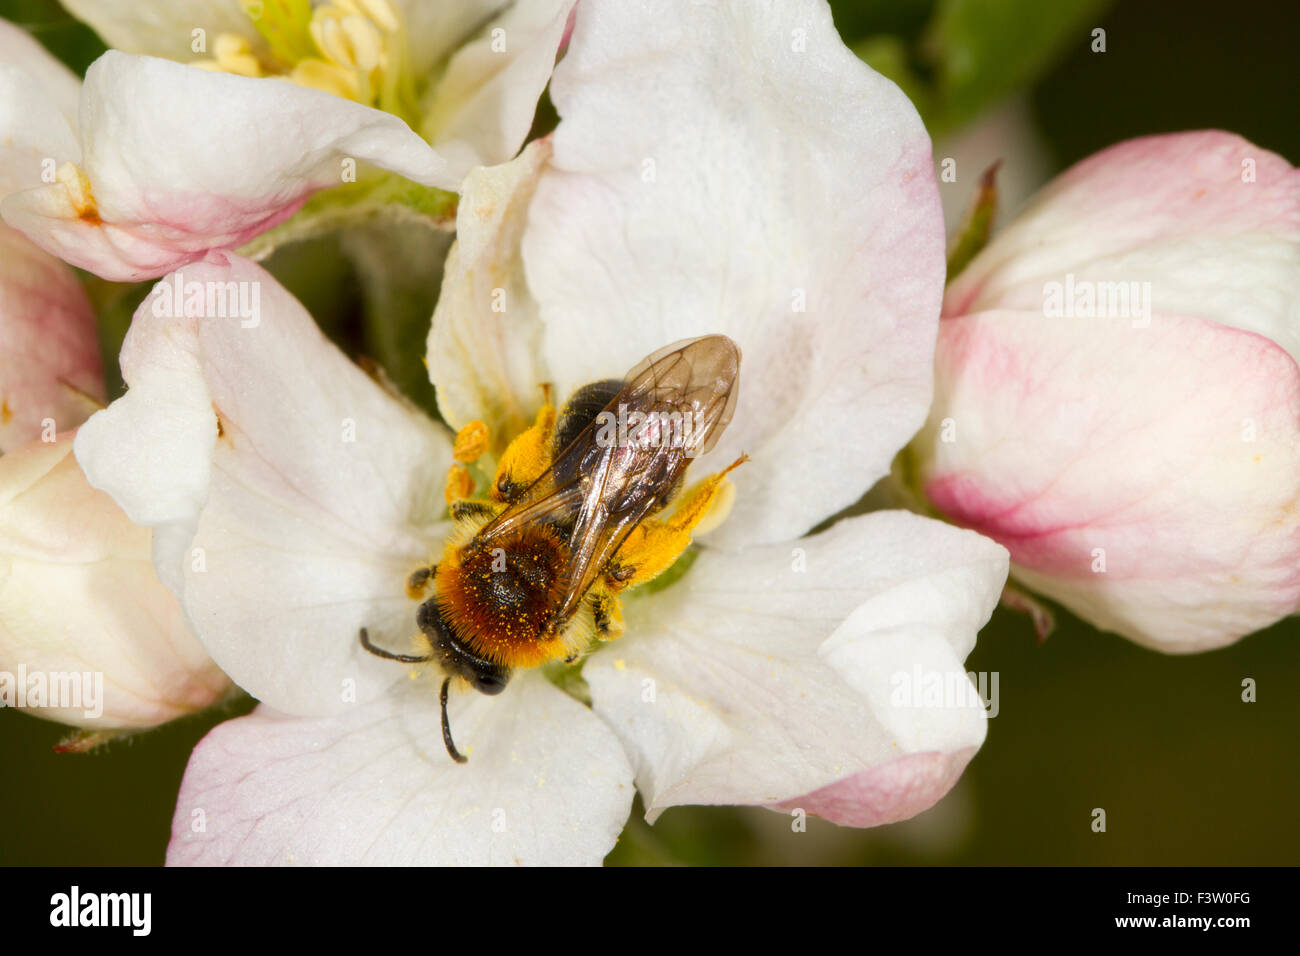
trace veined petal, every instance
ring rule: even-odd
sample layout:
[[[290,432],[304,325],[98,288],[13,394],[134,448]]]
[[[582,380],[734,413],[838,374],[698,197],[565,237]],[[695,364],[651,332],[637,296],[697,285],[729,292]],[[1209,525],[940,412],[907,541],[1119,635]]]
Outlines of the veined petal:
[[[380,692],[396,679],[391,666],[362,651],[358,630],[368,626],[376,640],[394,646],[414,635],[414,606],[403,594],[405,578],[446,535],[440,487],[451,460],[450,438],[421,414],[383,390],[325,339],[307,313],[264,269],[233,256],[227,265],[195,264],[159,283],[137,312],[123,349],[123,375],[131,389],[82,428],[76,451],[93,484],[108,491],[136,521],[159,528],[155,554],[163,580],[182,594],[196,632],[219,665],[247,692],[288,713],[330,713]],[[236,290],[243,302],[257,303],[253,319],[227,313],[177,317],[169,305],[196,290]]]
[[[1278,343],[1200,318],[1155,314],[1144,328],[1127,318],[1047,319],[1039,313],[991,311],[944,320],[940,333],[935,411],[916,443],[923,460],[918,476],[925,495],[948,517],[1004,543],[1012,553],[1013,576],[1104,628],[1161,651],[1188,652],[1222,646],[1300,609],[1300,369]]]
[[[1149,295],[1148,313],[1195,316],[1272,338],[1300,364],[1300,172],[1283,158],[1228,132],[1201,131],[1141,138],[1121,143],[1086,159],[1055,179],[950,285],[944,303],[945,317],[996,309],[1043,312],[1048,283],[1122,291],[1126,305],[1138,294]]]
[[[443,417],[456,429],[477,418],[488,423],[498,447],[529,425],[542,401],[541,383],[550,380],[540,357],[541,321],[525,279],[519,247],[537,180],[551,153],[549,138],[531,143],[517,160],[499,166],[476,169],[465,181],[457,217],[457,240],[446,259],[443,284],[428,338],[428,366]]]
[[[143,728],[212,706],[230,689],[230,682],[209,659],[188,628],[177,599],[159,582],[150,562],[150,532],[131,523],[107,495],[90,487],[72,454],[72,432],[54,443],[35,442],[0,456],[0,670],[15,675],[21,668],[55,682],[55,675],[77,674],[82,680],[80,703],[27,709],[35,715],[77,726],[101,728]]]
[[[595,865],[611,850],[627,818],[633,794],[631,769],[614,734],[584,707],[534,673],[521,676],[499,697],[489,698],[467,690],[453,694],[449,709],[453,731],[470,755],[467,765],[454,764],[442,748],[436,681],[416,682],[374,703],[329,719],[290,718],[263,707],[250,716],[220,725],[195,750],[181,788],[168,855],[169,865],[365,864],[370,865]]]
[[[551,77],[559,45],[575,0],[530,0],[510,6],[479,38],[462,46],[453,56],[432,93],[421,132],[446,159],[450,170],[466,173],[474,167],[495,165],[515,157],[532,124],[538,99]]]
[[[596,712],[609,721],[629,751],[650,819],[676,804],[796,805],[842,824],[869,825],[903,819],[925,808],[945,793],[984,738],[986,717],[961,664],[998,599],[1007,572],[1007,551],[985,538],[904,512],[884,512],[840,521],[819,536],[747,549],[735,554],[705,550],[682,581],[627,607],[627,636],[591,657],[583,668]],[[948,690],[940,699],[928,701],[924,693],[936,682]]]
[[[58,257],[110,279],[133,280],[158,276],[214,250],[234,248],[292,215],[314,191],[343,182],[346,172],[367,162],[424,184],[454,189],[459,183],[447,174],[444,160],[397,117],[332,95],[276,79],[254,79],[198,69],[163,60],[109,51],[88,69],[81,104],[81,136],[86,196],[73,195],[63,181],[12,195],[1,206],[5,220]]]
[[[884,473],[897,450],[923,422],[931,395],[933,345],[944,276],[944,231],[926,131],[906,96],[844,48],[824,2],[647,5],[583,0],[567,52],[553,76],[552,94],[562,120],[554,136],[554,157],[537,190],[522,248],[527,275],[546,327],[543,352],[561,397],[586,381],[623,373],[650,352],[681,338],[722,331],[737,341],[744,354],[736,416],[713,454],[719,464],[747,451],[754,460],[733,476],[739,492],[732,516],[714,538],[729,545],[791,538],[856,500]]]
[[[0,224],[0,453],[10,451],[42,435],[49,423],[55,433],[75,428],[94,410],[95,402],[104,397],[104,382],[92,308],[72,269],[34,246],[20,234]]]
[[[15,190],[37,186],[63,162],[78,160],[80,153],[76,133],[80,79],[53,57],[26,31],[0,18],[0,198]]]

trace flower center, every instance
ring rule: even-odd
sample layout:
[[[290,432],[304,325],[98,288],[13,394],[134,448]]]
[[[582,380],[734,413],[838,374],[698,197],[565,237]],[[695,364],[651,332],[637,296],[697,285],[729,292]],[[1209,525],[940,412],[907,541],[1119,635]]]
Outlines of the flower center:
[[[338,0],[314,5],[308,0],[241,0],[241,7],[265,42],[270,56],[259,56],[246,36],[224,32],[215,39],[212,58],[196,61],[191,65],[248,77],[279,77],[401,116],[409,121],[416,116],[415,99],[406,57],[406,36],[401,19],[388,0]]]

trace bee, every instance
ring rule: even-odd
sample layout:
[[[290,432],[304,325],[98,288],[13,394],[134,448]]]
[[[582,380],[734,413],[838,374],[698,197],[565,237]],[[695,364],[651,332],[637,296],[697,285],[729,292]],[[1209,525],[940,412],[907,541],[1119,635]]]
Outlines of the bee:
[[[690,545],[692,533],[723,498],[728,473],[747,459],[746,455],[683,492],[684,476],[692,459],[712,450],[733,416],[738,397],[739,349],[728,336],[711,335],[673,343],[642,360],[622,379],[603,380],[577,389],[558,415],[548,399],[532,424],[503,450],[486,498],[461,497],[467,477],[463,464],[451,466],[447,495],[456,530],[438,562],[416,569],[407,580],[407,595],[420,602],[415,621],[429,650],[423,654],[398,654],[374,645],[363,627],[360,644],[376,656],[405,663],[436,661],[444,675],[440,692],[443,740],[448,754],[459,764],[467,761],[453,743],[447,712],[449,686],[456,677],[487,696],[502,693],[515,670],[577,660],[594,640],[611,641],[624,630],[619,594],[653,579],[673,564]],[[457,435],[458,458],[471,461],[487,447],[483,422],[471,422]]]

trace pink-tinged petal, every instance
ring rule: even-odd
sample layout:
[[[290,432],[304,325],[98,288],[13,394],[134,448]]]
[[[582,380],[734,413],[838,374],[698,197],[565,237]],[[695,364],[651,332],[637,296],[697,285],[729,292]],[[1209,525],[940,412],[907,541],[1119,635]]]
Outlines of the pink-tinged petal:
[[[462,46],[451,58],[445,71],[431,91],[431,101],[422,124],[422,134],[446,158],[449,170],[464,176],[474,167],[500,164],[516,156],[532,125],[538,99],[549,80],[574,0],[531,0],[513,4],[478,38]]]
[[[431,380],[436,385],[440,413],[456,429],[475,419],[486,421],[499,447],[531,423],[544,398],[540,384],[550,380],[539,354],[542,329],[536,305],[527,286],[520,254],[520,241],[539,176],[551,154],[549,138],[532,142],[514,162],[474,170],[465,181],[457,216],[457,240],[445,260],[443,284],[428,337],[427,361]]]
[[[1163,651],[1185,652],[1221,646],[1300,609],[1300,369],[1283,348],[1268,339],[1198,318],[1156,314],[1144,329],[1127,319],[1046,319],[1040,314],[994,311],[943,321],[940,334],[935,411],[918,440],[922,489],[943,514],[1004,544],[1012,552],[1013,576],[1101,627]]]
[[[20,234],[0,224],[0,454],[44,435],[48,436],[77,427],[104,397],[102,366],[92,308],[74,272],[58,260],[35,247]]]
[[[1116,145],[1077,164],[1046,187],[950,285],[944,302],[945,317],[995,309],[1043,311],[1047,283],[1131,283],[1147,284],[1151,312],[1195,316],[1272,338],[1300,362],[1300,174],[1286,160],[1231,133],[1205,131],[1140,138]]]
[[[100,728],[146,728],[211,706],[229,691],[231,684],[207,656],[187,626],[178,602],[156,577],[150,561],[150,532],[130,522],[109,496],[90,487],[72,454],[71,432],[55,443],[35,442],[0,456],[0,671],[59,681],[55,674],[78,675],[80,699],[27,710],[34,715],[78,726]]]
[[[867,827],[896,822],[910,818],[934,805],[954,786],[975,752],[975,747],[951,752],[932,752],[908,754],[876,768],[860,772],[830,785],[772,806],[773,809],[789,812],[801,809],[808,813],[844,826]]]
[[[816,792],[824,797],[804,807],[812,813],[824,808],[837,822],[885,822],[914,814],[936,800],[985,737],[986,716],[961,663],[999,598],[1007,570],[1006,550],[982,537],[904,512],[881,512],[839,522],[816,536],[789,543],[752,547],[735,554],[704,550],[682,580],[655,594],[627,603],[627,635],[589,658],[583,669],[596,713],[608,720],[630,753],[650,819],[677,804],[782,805]],[[885,769],[908,755],[937,753],[948,760],[926,785],[908,785]],[[927,699],[923,691],[936,682],[950,693]]]
[[[615,736],[589,711],[535,673],[520,675],[501,696],[489,698],[469,690],[453,692],[449,707],[451,727],[469,762],[459,766],[446,755],[441,738],[436,679],[414,682],[376,702],[335,717],[315,719],[286,717],[266,708],[216,728],[196,748],[182,784],[167,858],[170,865],[596,865],[612,848],[627,818],[634,792],[630,767]]]
[[[176,318],[168,309],[177,276],[162,279],[137,312],[121,353],[128,393],[85,424],[76,451],[93,484],[108,491],[139,522],[159,529],[154,553],[163,579],[181,593],[196,632],[219,665],[247,692],[287,713],[332,713],[380,693],[399,677],[390,665],[364,652],[357,638],[363,625],[381,645],[405,651],[415,633],[415,606],[403,593],[406,578],[448,534],[441,487],[452,456],[448,434],[376,384],[322,335],[308,314],[264,269],[233,256],[228,264],[195,264],[178,273],[182,284],[240,291],[258,314]]]
[[[313,192],[343,183],[354,167],[372,164],[424,184],[454,190],[459,180],[447,173],[445,161],[397,117],[326,93],[277,79],[252,79],[109,51],[88,69],[81,102],[82,169],[87,181],[88,197],[62,181],[10,195],[0,207],[6,221],[64,260],[113,280],[153,278],[215,250],[235,248],[292,215]]]
[[[0,198],[15,190],[36,187],[64,161],[77,159],[80,153],[76,133],[80,79],[53,57],[27,31],[0,19]]]
[[[522,248],[527,276],[545,325],[544,355],[561,396],[585,382],[623,373],[646,355],[677,339],[722,331],[738,342],[744,355],[736,416],[705,469],[747,451],[754,460],[733,475],[738,490],[733,517],[715,533],[727,545],[788,539],[856,500],[886,471],[897,450],[923,422],[931,394],[933,344],[944,277],[944,233],[927,132],[905,95],[844,48],[823,2],[646,5],[585,0],[577,6],[575,30],[550,88],[560,116],[552,163],[538,187]]]

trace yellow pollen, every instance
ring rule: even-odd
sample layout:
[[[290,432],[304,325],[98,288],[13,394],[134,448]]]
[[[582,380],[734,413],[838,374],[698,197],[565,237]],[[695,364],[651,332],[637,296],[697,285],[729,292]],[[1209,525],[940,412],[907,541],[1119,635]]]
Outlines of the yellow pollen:
[[[457,434],[454,442],[453,455],[456,460],[463,463],[472,463],[485,453],[490,441],[490,432],[485,423],[480,420],[474,420],[465,425]]]
[[[65,162],[56,169],[56,181],[63,185],[67,193],[69,203],[76,217],[83,219],[97,219],[97,205],[91,190],[91,184],[83,172],[73,162]]]

